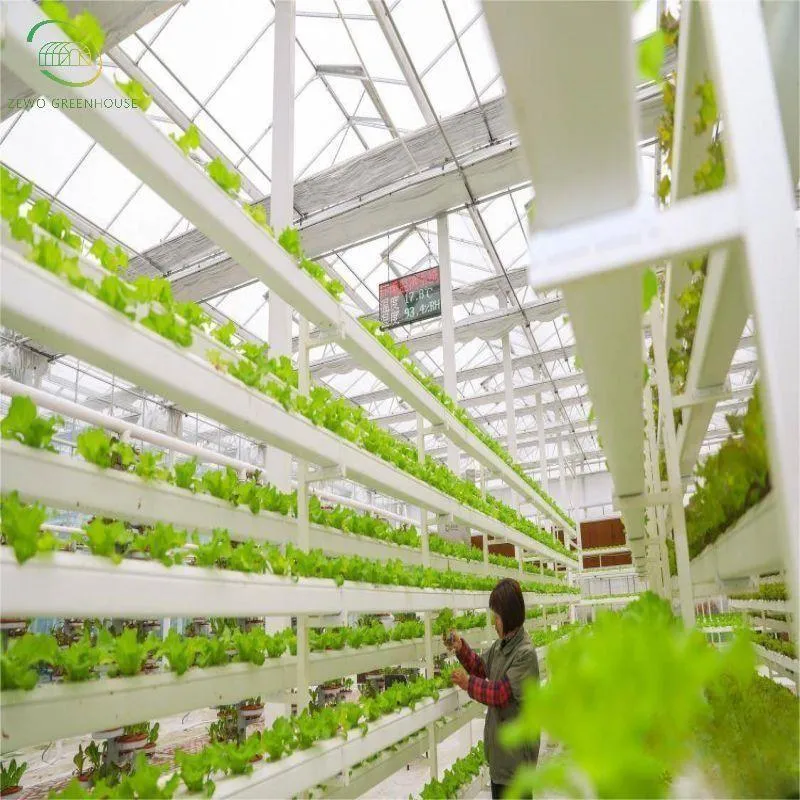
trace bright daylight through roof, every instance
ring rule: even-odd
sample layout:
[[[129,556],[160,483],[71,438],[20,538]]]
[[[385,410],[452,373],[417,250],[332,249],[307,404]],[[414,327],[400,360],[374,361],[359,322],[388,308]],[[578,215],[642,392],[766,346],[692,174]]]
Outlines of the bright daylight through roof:
[[[800,0],[0,0],[2,239],[0,243],[0,713],[3,798],[155,798],[191,795],[258,798],[793,797],[800,791],[797,625],[800,458],[800,239]]]

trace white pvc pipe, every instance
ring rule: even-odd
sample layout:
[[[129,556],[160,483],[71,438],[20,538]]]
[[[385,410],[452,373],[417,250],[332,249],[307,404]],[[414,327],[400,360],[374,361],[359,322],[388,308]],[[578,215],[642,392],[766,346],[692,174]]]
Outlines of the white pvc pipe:
[[[131,437],[170,450],[174,450],[190,456],[195,456],[202,461],[234,468],[238,472],[264,469],[240,460],[234,459],[144,427],[88,408],[72,401],[61,398],[39,389],[19,383],[7,377],[0,377],[0,392],[9,396],[26,395],[37,405],[58,413],[66,415],[114,432],[120,435],[126,434]]]
[[[45,523],[40,526],[44,530],[56,533],[72,534],[84,532],[82,528],[71,526],[66,526],[49,523]]]
[[[394,521],[409,526],[419,526],[419,521],[354,499],[341,496],[323,489],[311,488],[312,493],[321,499],[337,502],[357,510],[360,510],[377,514],[388,520]]]

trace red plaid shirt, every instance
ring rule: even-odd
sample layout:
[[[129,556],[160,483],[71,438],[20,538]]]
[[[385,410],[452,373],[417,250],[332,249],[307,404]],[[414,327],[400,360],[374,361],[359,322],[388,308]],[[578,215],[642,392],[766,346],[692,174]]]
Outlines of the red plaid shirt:
[[[467,692],[471,698],[487,706],[503,707],[510,702],[512,695],[511,684],[507,677],[498,681],[491,681],[486,678],[486,669],[482,658],[470,648],[466,641],[462,638],[462,643],[456,655],[462,665],[470,676],[467,688]]]

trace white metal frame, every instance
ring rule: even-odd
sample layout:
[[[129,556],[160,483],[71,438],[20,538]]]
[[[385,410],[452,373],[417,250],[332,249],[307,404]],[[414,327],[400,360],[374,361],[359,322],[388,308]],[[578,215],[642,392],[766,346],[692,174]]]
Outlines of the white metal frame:
[[[638,200],[638,179],[634,169],[633,51],[629,8],[588,4],[578,7],[552,3],[485,4],[487,18],[537,191],[537,232],[531,237],[531,284],[538,288],[562,285],[618,496],[627,493],[621,484],[635,463],[637,493],[644,493],[640,443],[620,418],[620,409],[641,420],[640,383],[633,382],[632,369],[641,372],[640,334],[634,320],[640,312],[642,267],[716,248],[741,249],[746,291],[758,332],[758,349],[777,515],[793,597],[797,598],[798,554],[798,369],[800,346],[796,308],[798,277],[793,188],[761,4],[754,0],[735,3],[713,0],[692,6],[681,28],[681,48],[693,49],[698,39],[706,44],[725,131],[729,185],[716,192],[679,200],[662,213]],[[666,370],[666,345],[659,307],[650,309],[668,470],[683,619],[691,621],[694,615],[680,486],[679,454],[671,415],[672,401]],[[631,319],[626,330],[606,320],[606,316]],[[621,464],[614,452],[630,446],[632,455]],[[692,390],[703,388],[700,373],[692,371]],[[609,331],[613,334],[599,353],[595,342]],[[573,46],[560,53],[556,45],[568,36]],[[686,109],[678,110],[677,120],[684,127]],[[708,303],[712,307],[720,298],[710,294]],[[590,59],[592,66],[582,70],[583,59]],[[692,158],[685,155],[682,171]]]

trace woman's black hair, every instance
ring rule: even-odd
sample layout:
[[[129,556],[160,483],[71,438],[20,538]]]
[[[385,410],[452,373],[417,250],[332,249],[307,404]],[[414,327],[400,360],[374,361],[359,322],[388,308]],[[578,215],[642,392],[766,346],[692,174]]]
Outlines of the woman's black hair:
[[[524,599],[520,585],[515,579],[505,578],[499,581],[491,592],[489,600],[489,606],[492,611],[499,616],[502,622],[503,634],[507,634],[523,625],[526,613]]]

